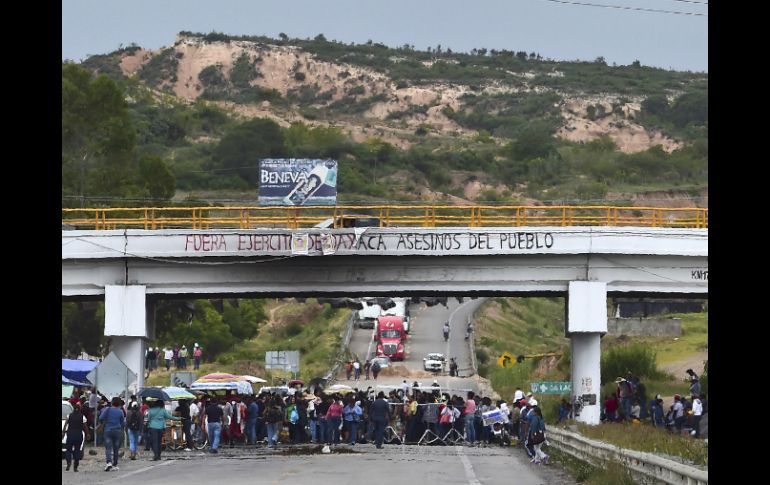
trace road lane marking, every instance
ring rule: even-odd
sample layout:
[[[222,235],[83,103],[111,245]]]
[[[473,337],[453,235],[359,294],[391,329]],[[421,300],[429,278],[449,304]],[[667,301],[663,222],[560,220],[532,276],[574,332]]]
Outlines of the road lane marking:
[[[127,477],[131,476],[147,471],[151,470],[158,467],[173,464],[176,460],[170,460],[161,463],[157,465],[148,466],[148,467],[133,471],[116,477],[109,481],[121,480]]]
[[[464,468],[466,477],[468,480],[469,485],[481,485],[481,484],[476,477],[474,472],[473,467],[468,458],[464,453],[462,446],[455,446],[457,454],[460,458]]]

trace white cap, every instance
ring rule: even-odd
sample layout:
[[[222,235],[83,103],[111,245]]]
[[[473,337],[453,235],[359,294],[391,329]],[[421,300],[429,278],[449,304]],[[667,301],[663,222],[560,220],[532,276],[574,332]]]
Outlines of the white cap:
[[[530,400],[528,402],[529,405],[534,407],[538,405],[538,401],[536,399],[532,398],[530,398]]]
[[[194,346],[197,347],[200,345],[197,343],[195,343]]]

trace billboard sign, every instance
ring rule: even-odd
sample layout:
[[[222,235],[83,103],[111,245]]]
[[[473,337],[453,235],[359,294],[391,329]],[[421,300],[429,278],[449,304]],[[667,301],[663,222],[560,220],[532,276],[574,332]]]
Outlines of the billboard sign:
[[[265,368],[268,369],[280,369],[288,372],[299,373],[300,351],[266,351]]]
[[[259,165],[259,205],[299,206],[304,205],[336,205],[337,160],[306,159],[262,159]]]

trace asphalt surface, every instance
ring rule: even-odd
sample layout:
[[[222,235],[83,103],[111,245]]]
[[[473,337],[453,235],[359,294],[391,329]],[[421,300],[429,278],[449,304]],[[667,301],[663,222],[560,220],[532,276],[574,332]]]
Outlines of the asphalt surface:
[[[468,376],[472,371],[469,342],[465,338],[466,321],[478,307],[483,303],[482,299],[471,300],[466,298],[461,305],[455,298],[450,298],[446,307],[439,305],[428,307],[424,304],[410,306],[410,330],[405,346],[406,354],[404,362],[395,361],[389,369],[383,369],[376,381],[372,378],[366,382],[363,370],[359,381],[347,380],[344,370],[338,376],[337,382],[361,389],[382,387],[385,391],[402,383],[406,379],[410,385],[415,381],[424,386],[430,386],[435,378],[442,387],[451,389],[450,393],[460,394],[468,390],[478,391],[476,381],[471,379],[448,377],[448,363],[445,373],[435,373],[424,370],[422,359],[429,353],[436,352],[444,354],[447,359],[454,357],[458,364],[461,376]],[[373,330],[355,328],[348,348],[357,355],[363,365],[367,357],[373,356],[376,347],[373,341]],[[445,321],[450,321],[450,336],[448,342],[444,342],[442,328]]]
[[[480,485],[538,485],[542,484],[563,485],[576,483],[569,475],[555,466],[530,464],[523,449],[494,446],[483,448],[456,446],[426,446],[386,445],[380,450],[369,444],[359,444],[355,446],[337,445],[331,454],[320,454],[318,446],[281,447],[274,451],[266,450],[262,444],[255,448],[221,448],[217,455],[197,451],[191,452],[175,451],[164,452],[160,462],[149,461],[150,453],[134,461],[120,461],[120,471],[104,472],[104,451],[101,447],[97,456],[86,455],[79,468],[79,472],[65,471],[62,459],[62,485],[89,485],[119,483],[141,483],[145,485],[166,485],[225,482],[229,485],[252,484],[350,485],[392,485],[428,479],[430,483]]]

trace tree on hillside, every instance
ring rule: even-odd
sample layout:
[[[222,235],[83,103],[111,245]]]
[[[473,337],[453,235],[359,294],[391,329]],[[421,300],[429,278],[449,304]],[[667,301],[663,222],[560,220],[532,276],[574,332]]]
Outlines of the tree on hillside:
[[[67,63],[62,65],[62,191],[64,195],[95,196],[122,195],[126,192],[133,157],[136,135],[123,93],[115,82],[102,75],[93,80],[90,73],[79,66]]]
[[[167,200],[173,197],[175,190],[176,181],[174,176],[161,158],[153,156],[147,156],[140,159],[139,171],[141,184],[150,196],[154,199],[163,199]]]
[[[701,124],[706,124],[708,121],[708,94],[701,92],[693,92],[684,94],[675,100],[672,104],[669,115],[670,120],[678,127],[685,127],[688,123]]]
[[[256,184],[258,180],[258,170],[259,160],[263,158],[279,158],[288,156],[284,135],[278,124],[271,120],[258,118],[237,125],[227,132],[216,147],[213,156],[214,161],[218,168],[224,169],[226,175],[236,174],[251,185]]]
[[[641,110],[643,114],[646,114],[658,116],[665,116],[668,110],[668,101],[665,95],[652,95],[641,102]]]

